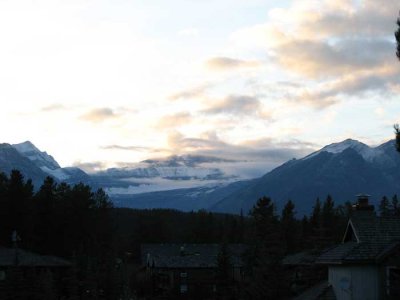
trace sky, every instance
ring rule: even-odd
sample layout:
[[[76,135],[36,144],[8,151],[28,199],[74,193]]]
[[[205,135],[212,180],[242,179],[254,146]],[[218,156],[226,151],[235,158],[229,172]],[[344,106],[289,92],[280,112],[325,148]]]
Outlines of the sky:
[[[396,60],[394,33],[400,5],[395,0],[299,0],[287,1],[247,0],[29,0],[0,0],[0,143],[19,143],[29,139],[39,148],[53,155],[62,166],[79,166],[89,171],[117,166],[126,166],[145,159],[179,154],[205,154],[276,165],[294,157],[301,157],[325,145],[349,138],[356,139],[370,145],[376,145],[393,138],[393,124],[400,122],[400,62]]]

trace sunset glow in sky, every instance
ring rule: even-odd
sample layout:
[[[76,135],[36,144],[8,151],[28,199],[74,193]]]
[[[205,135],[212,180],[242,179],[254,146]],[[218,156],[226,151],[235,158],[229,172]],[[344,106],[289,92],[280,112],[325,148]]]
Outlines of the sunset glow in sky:
[[[124,165],[145,159],[175,154],[196,153],[277,162],[304,155],[322,146],[348,138],[357,139],[372,146],[393,138],[393,124],[400,122],[400,62],[396,60],[394,35],[400,4],[394,0],[304,0],[282,1],[250,0],[50,0],[22,1],[0,0],[0,109],[1,143],[17,143],[29,140],[55,157],[62,166],[78,165],[88,170]]]

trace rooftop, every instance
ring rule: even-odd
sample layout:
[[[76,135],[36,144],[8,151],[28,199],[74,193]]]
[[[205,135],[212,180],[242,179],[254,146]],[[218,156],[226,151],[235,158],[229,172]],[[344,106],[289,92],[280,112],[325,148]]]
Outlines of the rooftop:
[[[49,256],[39,255],[25,250],[19,249],[0,247],[0,267],[4,267],[15,266],[16,262],[18,266],[33,267],[64,267],[72,265],[68,261],[58,257],[53,256]]]
[[[220,250],[220,244],[141,244],[142,263],[145,265],[149,264],[150,265],[159,268],[217,268],[217,257]],[[231,262],[235,266],[243,266],[241,255],[245,252],[246,248],[243,244],[229,244],[227,247]]]
[[[389,254],[391,249],[400,244],[400,217],[396,216],[389,216],[377,217],[374,212],[365,211],[355,212],[349,221],[342,244],[329,249],[317,259],[317,263],[332,264],[355,263],[377,261],[385,255]]]

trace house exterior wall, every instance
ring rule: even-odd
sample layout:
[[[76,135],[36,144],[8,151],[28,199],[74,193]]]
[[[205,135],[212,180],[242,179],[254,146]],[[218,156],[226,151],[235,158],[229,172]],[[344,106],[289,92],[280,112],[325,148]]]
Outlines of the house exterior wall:
[[[382,293],[380,277],[380,271],[378,266],[368,265],[348,265],[344,266],[329,266],[329,282],[332,286],[337,298],[343,300],[375,300],[382,299]]]

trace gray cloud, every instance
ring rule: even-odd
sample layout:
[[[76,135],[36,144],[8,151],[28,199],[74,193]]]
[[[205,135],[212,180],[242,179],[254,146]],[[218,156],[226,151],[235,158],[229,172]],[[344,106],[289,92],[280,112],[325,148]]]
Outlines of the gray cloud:
[[[102,170],[106,168],[106,164],[103,164],[105,163],[99,161],[95,162],[82,162],[78,161],[73,163],[73,166],[81,169],[88,173],[93,173]]]
[[[105,120],[114,118],[118,116],[111,108],[103,107],[105,108],[100,108],[94,109],[86,113],[79,118],[86,121],[95,122],[95,123],[99,122],[106,121]]]
[[[266,138],[257,140],[250,140],[237,144],[226,143],[218,138],[215,133],[211,132],[200,138],[194,138],[186,137],[176,132],[168,138],[172,153],[187,153],[216,156],[228,159],[239,160],[249,160],[249,158],[254,161],[267,160],[276,165],[284,162],[290,159],[295,158],[302,157],[314,151],[317,146],[311,143],[301,141],[295,139],[281,143],[270,138]]]
[[[209,114],[221,114],[244,115],[250,115],[259,114],[262,110],[262,105],[259,99],[255,97],[251,96],[243,95],[231,95],[211,105],[206,109],[202,112]]]
[[[192,115],[189,113],[185,112],[181,112],[176,114],[164,116],[159,120],[156,126],[158,128],[164,129],[173,127],[172,128],[187,124],[191,122],[192,120]]]
[[[210,84],[205,84],[203,85],[191,88],[186,90],[180,91],[168,97],[170,99],[168,100],[176,101],[174,100],[188,99],[200,97],[204,95],[205,93],[211,86]]]
[[[270,61],[274,61],[281,70],[301,75],[303,87],[288,87],[288,90],[280,93],[276,87],[272,87],[276,93],[273,97],[287,99],[319,109],[328,107],[353,96],[363,97],[372,92],[379,95],[392,96],[399,91],[399,77],[400,73],[394,53],[395,46],[394,39],[395,21],[398,15],[398,4],[395,0],[332,1],[327,0],[321,2],[321,7],[317,9],[311,1],[301,0],[287,9],[281,9],[267,23],[258,25],[239,32],[236,36],[245,40],[246,36],[268,37],[264,42]],[[283,23],[279,21],[286,18],[289,22]],[[269,89],[260,92],[268,93]]]
[[[152,148],[141,146],[129,146],[117,145],[113,144],[115,145],[106,145],[101,147],[101,149],[108,150],[118,150],[135,151],[147,151],[151,149]]]
[[[206,66],[211,69],[214,70],[220,71],[236,69],[241,68],[251,68],[260,66],[261,63],[256,61],[249,61],[237,59],[235,59],[227,57],[215,57],[206,61]]]
[[[373,40],[361,38],[349,39],[341,40],[332,45],[328,41],[322,40],[292,40],[284,44],[280,45],[275,49],[276,53],[275,60],[288,70],[294,71],[312,78],[321,78],[342,75],[347,72],[358,72],[362,70],[368,70],[381,67],[391,61],[393,54],[393,43],[382,39],[377,39]]]
[[[313,106],[318,109],[322,109],[330,106],[340,101],[345,97],[363,97],[372,92],[379,94],[384,97],[397,94],[400,87],[400,69],[397,72],[384,74],[371,74],[355,76],[344,76],[335,81],[330,81],[325,84],[322,84],[318,89],[308,90],[300,90],[291,94],[288,98],[294,101],[300,101]]]
[[[351,11],[351,10],[338,7],[338,9],[332,9],[322,14],[315,14],[313,19],[305,18],[301,25],[304,31],[312,33],[322,34],[326,36],[330,36],[334,35],[338,36],[351,37],[362,35],[367,36],[374,37],[378,35],[388,35],[393,29],[394,19],[399,8],[397,2],[393,0],[382,0],[378,1],[374,0],[363,0],[361,5],[358,6],[355,11]],[[349,5],[353,6],[358,5],[354,2]]]

